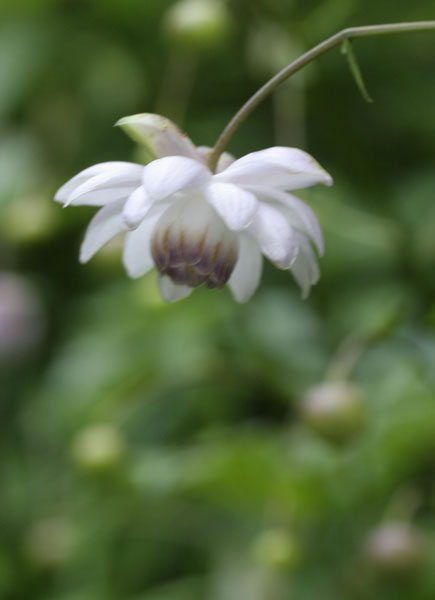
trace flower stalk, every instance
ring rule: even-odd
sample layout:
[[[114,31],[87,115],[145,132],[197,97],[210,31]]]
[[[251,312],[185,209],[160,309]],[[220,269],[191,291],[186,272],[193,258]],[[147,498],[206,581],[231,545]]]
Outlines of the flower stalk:
[[[346,28],[317,45],[302,55],[274,76],[259,89],[240,109],[226,126],[208,157],[208,163],[211,170],[215,171],[219,158],[226,148],[232,137],[242,123],[264,99],[282,83],[295,73],[317,58],[334,48],[353,38],[426,31],[435,30],[435,21],[424,21],[420,22],[411,22]]]

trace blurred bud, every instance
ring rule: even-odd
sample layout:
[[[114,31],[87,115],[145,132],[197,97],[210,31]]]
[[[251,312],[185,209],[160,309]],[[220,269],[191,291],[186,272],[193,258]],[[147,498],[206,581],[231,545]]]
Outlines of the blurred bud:
[[[42,337],[45,326],[45,318],[37,291],[33,285],[23,277],[7,272],[0,272],[0,361],[25,357],[35,350]]]
[[[300,558],[301,554],[300,544],[294,535],[283,529],[274,528],[266,530],[259,534],[252,544],[251,553],[255,561],[261,566],[274,569],[289,569],[296,565]]]
[[[365,405],[363,395],[359,387],[349,383],[337,381],[324,383],[310,389],[303,398],[302,407],[302,416],[307,426],[326,437],[338,441],[345,440],[360,431],[364,424],[365,416]]]
[[[416,569],[421,562],[423,555],[423,546],[421,537],[416,529],[406,522],[389,522],[379,526],[370,533],[366,541],[365,548],[365,553],[371,564],[381,571],[388,574],[408,574]]]
[[[71,449],[71,456],[75,463],[80,467],[91,472],[105,472],[117,467],[122,461],[125,455],[126,449],[124,439],[118,429],[110,425],[102,424],[90,426],[77,433],[72,442]]]
[[[218,47],[226,40],[232,29],[232,22],[230,14],[226,6],[222,0],[179,0],[167,11],[163,25],[168,39],[173,43],[184,50],[200,52]]]
[[[53,517],[36,522],[28,531],[24,540],[24,551],[29,560],[42,567],[54,567],[67,561],[74,551],[77,541],[77,533],[76,529],[71,522],[63,518],[57,518]]]

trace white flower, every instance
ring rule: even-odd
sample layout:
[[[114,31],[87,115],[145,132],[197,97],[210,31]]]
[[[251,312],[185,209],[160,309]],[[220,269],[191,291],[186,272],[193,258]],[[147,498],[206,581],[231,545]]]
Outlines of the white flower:
[[[237,160],[227,154],[222,155],[214,175],[207,166],[206,158],[209,148],[196,148],[189,138],[170,121],[158,115],[145,114],[124,118],[118,123],[136,141],[146,146],[155,159],[146,166],[125,162],[108,162],[95,165],[79,173],[57,191],[55,199],[65,205],[88,205],[101,207],[89,224],[80,252],[80,262],[86,262],[105,244],[115,236],[126,231],[123,261],[129,276],[137,278],[157,266],[162,296],[170,302],[189,295],[193,288],[205,283],[209,288],[222,288],[227,282],[237,301],[244,302],[251,297],[258,285],[261,275],[263,254],[280,269],[290,270],[302,289],[303,296],[307,297],[310,287],[318,280],[319,271],[312,243],[323,253],[323,237],[317,219],[308,205],[287,191],[319,184],[332,185],[332,178],[310,155],[296,148],[275,147],[251,153]]]

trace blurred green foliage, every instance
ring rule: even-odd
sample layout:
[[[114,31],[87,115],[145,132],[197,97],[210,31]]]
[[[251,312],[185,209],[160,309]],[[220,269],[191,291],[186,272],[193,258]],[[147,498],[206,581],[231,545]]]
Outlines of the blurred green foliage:
[[[325,232],[327,252],[321,263],[322,279],[305,303],[288,275],[268,267],[260,289],[248,305],[237,306],[227,292],[200,291],[176,305],[165,305],[159,297],[154,274],[130,282],[120,267],[120,243],[114,242],[85,267],[77,263],[78,246],[93,209],[62,210],[51,199],[56,188],[82,168],[106,160],[141,160],[141,152],[111,124],[124,115],[153,111],[177,120],[198,144],[213,144],[225,123],[261,82],[304,50],[346,26],[433,18],[433,1],[383,3],[359,0],[231,0],[212,9],[220,20],[204,31],[176,30],[174,0],[3,0],[0,6],[0,358],[1,393],[0,598],[7,600],[367,600],[430,600],[435,597],[435,203],[435,119],[434,34],[418,34],[354,42],[354,48],[374,104],[364,104],[339,50],[321,58],[285,85],[249,118],[229,147],[237,155],[278,143],[305,147],[335,176],[335,188],[304,191],[303,196],[315,208]],[[321,393],[324,380],[348,379],[364,406],[364,418],[352,419],[349,435],[341,436],[349,411],[344,387],[338,404],[317,406],[315,423],[304,417],[311,387]],[[334,426],[342,439],[334,441]]]

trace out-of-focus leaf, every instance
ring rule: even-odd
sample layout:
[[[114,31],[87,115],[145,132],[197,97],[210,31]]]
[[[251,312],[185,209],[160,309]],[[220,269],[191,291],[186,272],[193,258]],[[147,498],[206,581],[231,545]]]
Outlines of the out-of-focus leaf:
[[[362,286],[357,285],[354,280],[350,286],[343,285],[340,296],[331,308],[330,314],[333,320],[336,332],[344,337],[351,335],[364,340],[370,340],[379,336],[386,335],[405,318],[415,306],[415,299],[409,287],[398,285],[395,281],[385,282],[381,284],[371,285],[369,291]]]
[[[6,202],[19,195],[30,191],[32,187],[38,185],[43,178],[44,172],[41,164],[40,151],[37,140],[25,132],[11,132],[2,136],[0,143],[0,208],[2,203]]]
[[[42,22],[23,21],[11,22],[5,21],[0,27],[0,122],[13,111],[18,108],[37,81],[45,65],[45,61],[50,50],[52,38],[50,31]]]
[[[142,595],[133,597],[128,600],[202,600],[204,597],[204,583],[199,579],[193,578],[189,578],[163,585]]]
[[[147,81],[146,62],[142,66],[135,57],[130,55],[121,47],[117,47],[111,44],[95,41],[81,78],[80,91],[89,108],[98,118],[107,121],[116,121],[121,116],[134,112],[139,103],[144,102],[144,97],[148,86]]]

